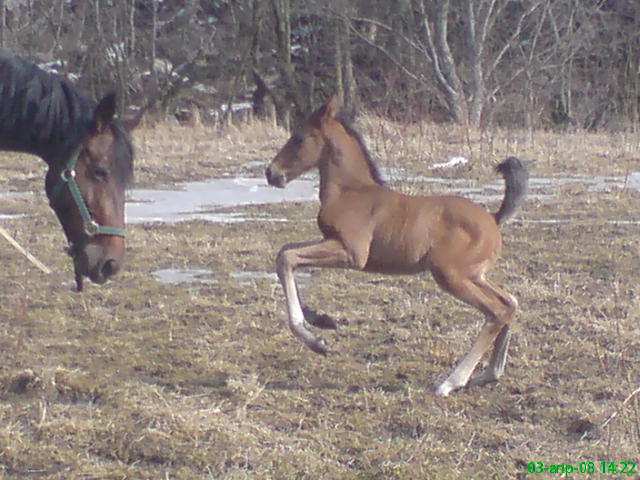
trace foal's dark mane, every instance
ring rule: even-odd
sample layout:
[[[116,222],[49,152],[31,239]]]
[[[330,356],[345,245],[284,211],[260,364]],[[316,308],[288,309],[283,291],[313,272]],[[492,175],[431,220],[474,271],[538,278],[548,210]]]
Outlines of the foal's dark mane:
[[[362,136],[355,128],[349,119],[347,112],[341,111],[336,118],[346,130],[349,135],[356,139],[362,150],[366,161],[370,170],[370,172],[375,182],[383,186],[386,183],[381,174],[378,167],[372,158]]]
[[[50,164],[54,162],[65,162],[76,148],[93,129],[93,113],[96,103],[79,93],[75,87],[57,75],[48,73],[26,60],[0,49],[0,149],[35,154]],[[119,121],[115,120],[111,123],[111,130],[115,139],[114,148],[114,172],[121,183],[127,183],[132,176],[133,158],[133,148],[127,131]]]

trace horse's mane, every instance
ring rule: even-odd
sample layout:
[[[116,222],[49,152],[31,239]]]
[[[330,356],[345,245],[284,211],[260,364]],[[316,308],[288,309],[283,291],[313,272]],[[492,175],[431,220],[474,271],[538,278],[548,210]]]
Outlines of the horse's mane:
[[[66,159],[91,130],[93,126],[93,113],[96,103],[79,93],[75,87],[57,75],[48,73],[26,60],[0,49],[0,149],[18,151],[35,154],[48,161],[52,159]],[[117,164],[115,170],[120,175],[120,180],[126,183],[132,175],[133,150],[128,134],[120,122],[114,121],[111,126],[115,141]]]
[[[346,130],[349,135],[356,139],[362,150],[366,161],[370,170],[371,175],[376,183],[383,185],[386,183],[381,174],[377,165],[372,158],[361,134],[356,130],[351,121],[347,112],[343,110],[338,115],[336,118]]]
[[[57,76],[47,73],[25,60],[5,51],[0,51],[0,146],[4,148],[38,154],[39,155],[65,152],[77,144],[90,127],[93,103],[79,94],[68,82]]]

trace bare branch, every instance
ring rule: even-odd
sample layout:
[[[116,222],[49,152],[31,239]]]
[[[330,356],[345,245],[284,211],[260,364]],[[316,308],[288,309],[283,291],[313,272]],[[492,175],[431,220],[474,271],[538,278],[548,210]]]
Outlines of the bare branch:
[[[409,38],[401,33],[394,30],[388,25],[375,19],[360,17],[347,17],[335,13],[335,15],[347,20],[351,22],[353,28],[356,34],[363,35],[353,26],[353,22],[359,22],[374,25],[394,34],[398,38],[405,42],[409,46],[425,56],[430,61],[432,61],[429,51],[422,45],[413,41]]]
[[[380,52],[405,73],[410,78],[418,82],[423,85],[426,85],[426,80],[422,75],[418,75],[411,71],[401,62],[393,55],[387,50],[383,47],[370,40],[364,35],[350,22],[350,30],[360,39],[370,46],[374,48]]]
[[[488,74],[492,75],[506,53],[510,50],[521,33],[523,24],[526,17],[533,13],[545,0],[539,0],[531,5],[527,10],[522,13],[517,22],[516,27],[507,41],[487,70]]]

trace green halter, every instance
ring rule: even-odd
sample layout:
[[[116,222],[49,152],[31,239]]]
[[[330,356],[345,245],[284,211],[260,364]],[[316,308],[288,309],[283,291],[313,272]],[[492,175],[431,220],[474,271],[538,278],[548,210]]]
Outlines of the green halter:
[[[65,185],[67,185],[83,220],[83,226],[84,232],[87,237],[91,238],[97,235],[111,235],[125,237],[126,235],[124,230],[118,228],[100,225],[92,218],[80,191],[79,187],[75,179],[76,172],[75,170],[81,148],[80,146],[70,158],[64,170],[61,172],[60,179],[53,189],[49,197],[50,203],[52,206],[62,192]]]

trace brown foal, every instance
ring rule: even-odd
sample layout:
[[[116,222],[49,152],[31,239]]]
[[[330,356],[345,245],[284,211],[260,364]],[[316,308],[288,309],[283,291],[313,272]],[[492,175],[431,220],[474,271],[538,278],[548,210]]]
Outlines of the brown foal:
[[[326,354],[327,343],[310,330],[309,324],[322,328],[335,328],[335,323],[325,315],[319,316],[302,304],[294,278],[294,271],[300,267],[346,268],[378,273],[411,274],[429,270],[440,287],[483,313],[487,319],[471,349],[449,376],[436,389],[437,395],[446,396],[455,389],[497,381],[504,371],[510,335],[510,326],[514,321],[518,303],[513,296],[484,277],[497,260],[501,249],[500,224],[513,215],[525,197],[529,173],[518,159],[511,157],[496,167],[506,182],[505,196],[498,212],[491,215],[481,206],[459,196],[410,196],[399,193],[385,186],[360,137],[347,122],[337,116],[339,106],[337,96],[332,96],[296,130],[268,167],[266,173],[269,184],[283,188],[287,183],[314,167],[318,167],[320,175],[320,210],[316,221],[325,239],[319,241],[284,245],[277,256],[277,272],[286,297],[290,327],[293,333],[315,352]],[[472,373],[484,354],[493,344],[493,352],[486,371],[470,380]]]

